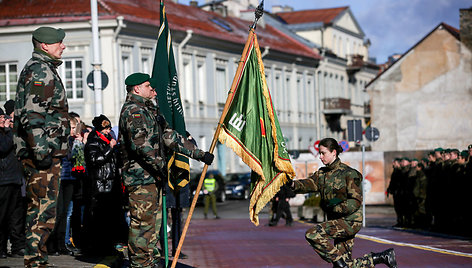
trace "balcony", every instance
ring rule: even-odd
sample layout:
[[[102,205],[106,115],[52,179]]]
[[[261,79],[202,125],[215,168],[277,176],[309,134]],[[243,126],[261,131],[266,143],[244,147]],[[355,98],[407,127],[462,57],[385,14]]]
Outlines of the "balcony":
[[[323,99],[323,101],[324,105],[323,106],[323,111],[321,111],[325,114],[350,114],[352,113],[351,108],[351,104],[350,99],[338,98],[327,98]]]

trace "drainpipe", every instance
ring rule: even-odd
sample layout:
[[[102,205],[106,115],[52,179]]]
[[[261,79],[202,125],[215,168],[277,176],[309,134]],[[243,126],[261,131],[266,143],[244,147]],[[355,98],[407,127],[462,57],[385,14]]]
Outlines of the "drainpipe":
[[[316,129],[317,139],[321,139],[321,107],[322,103],[321,98],[321,90],[326,90],[326,88],[324,88],[326,85],[323,73],[324,68],[327,64],[327,60],[324,56],[325,54],[325,50],[323,49],[321,56],[323,58],[315,72],[317,80],[317,84],[318,86],[316,92],[316,97],[318,101],[316,106]],[[318,72],[320,72],[321,70],[321,74],[322,75],[318,76]],[[319,81],[322,80],[324,81]]]
[[[269,53],[270,47],[268,46],[267,45],[264,49],[263,53],[261,54],[261,58],[263,58]]]
[[[126,26],[123,22],[124,18],[123,16],[119,16],[115,19],[117,19],[117,23],[118,25],[114,32],[113,37],[114,40],[116,40],[122,28],[126,27]]]
[[[178,62],[178,73],[181,74],[183,73],[183,61],[182,50],[183,48],[188,42],[191,38],[193,33],[193,31],[189,29],[187,29],[185,38],[180,43],[177,48]],[[185,81],[184,83],[188,82],[189,81]],[[187,95],[186,97],[188,97]]]

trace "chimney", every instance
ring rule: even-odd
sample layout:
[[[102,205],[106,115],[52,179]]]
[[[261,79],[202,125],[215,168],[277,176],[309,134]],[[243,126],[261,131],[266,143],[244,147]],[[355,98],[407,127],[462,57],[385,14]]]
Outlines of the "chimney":
[[[283,7],[283,11],[286,12],[290,12],[294,11],[294,8],[290,6],[286,5]]]
[[[272,12],[270,13],[276,14],[274,13],[285,12],[290,12],[294,11],[294,8],[290,6],[286,5],[285,6],[277,5],[273,5],[272,8]]]
[[[471,51],[472,49],[472,7],[468,9],[460,9],[460,38],[462,43],[466,45]]]
[[[280,12],[282,12],[283,9],[281,5],[273,5],[272,7],[272,11],[270,11],[274,14]]]
[[[189,5],[194,7],[198,7],[198,1],[191,1],[190,0]]]

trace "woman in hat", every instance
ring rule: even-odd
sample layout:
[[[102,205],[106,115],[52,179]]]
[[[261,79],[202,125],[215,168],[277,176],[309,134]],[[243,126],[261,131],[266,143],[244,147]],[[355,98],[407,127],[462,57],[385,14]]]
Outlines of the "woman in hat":
[[[118,142],[110,135],[111,129],[111,122],[105,115],[101,115],[94,118],[92,122],[94,129],[89,135],[84,150],[84,155],[87,167],[88,175],[84,184],[85,213],[84,217],[84,227],[86,235],[84,249],[86,253],[106,255],[112,255],[114,252],[114,245],[127,242],[127,228],[122,207],[123,201],[123,195],[119,171],[117,161],[117,151],[115,147]]]

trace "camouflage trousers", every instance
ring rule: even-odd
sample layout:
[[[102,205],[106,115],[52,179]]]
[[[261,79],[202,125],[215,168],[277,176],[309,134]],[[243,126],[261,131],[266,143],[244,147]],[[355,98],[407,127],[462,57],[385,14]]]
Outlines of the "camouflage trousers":
[[[162,199],[160,190],[155,184],[150,184],[148,185],[128,186],[129,195],[130,225],[128,242],[130,255],[130,267],[151,267],[160,261],[160,254],[157,247],[157,241],[159,241],[159,234],[162,217],[162,209],[160,205]]]
[[[22,160],[24,166],[27,179],[26,188],[26,194],[28,202],[26,220],[26,241],[24,259],[25,267],[46,267],[48,259],[46,242],[55,225],[56,209],[56,202],[58,197],[59,187],[59,183],[61,168],[60,159],[54,158],[52,166],[47,170],[36,170],[29,160]]]
[[[342,219],[331,220],[318,224],[306,231],[305,238],[322,259],[330,263],[334,262],[342,258],[348,266],[357,268],[362,267],[374,267],[373,259],[371,254],[365,254],[362,258],[352,259],[352,250],[354,243],[355,234],[361,229],[362,223],[360,222],[347,221],[341,218]],[[332,244],[330,240],[334,240]]]

